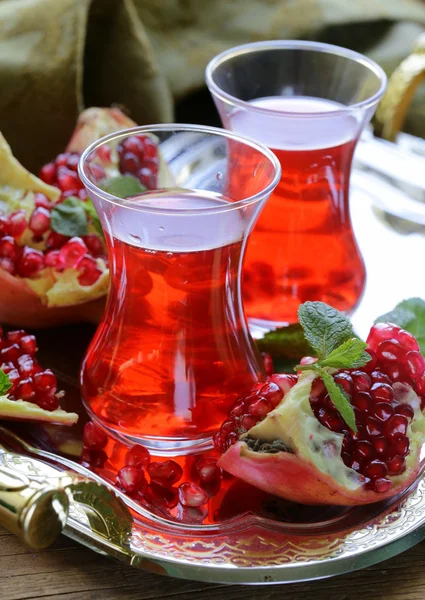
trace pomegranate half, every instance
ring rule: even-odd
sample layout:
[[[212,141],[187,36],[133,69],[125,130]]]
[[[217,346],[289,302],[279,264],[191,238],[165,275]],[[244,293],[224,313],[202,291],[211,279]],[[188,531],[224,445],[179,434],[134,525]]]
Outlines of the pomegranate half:
[[[392,324],[379,324],[372,327],[367,342],[371,361],[361,369],[329,370],[335,382],[341,386],[354,408],[357,432],[350,430],[336,410],[320,377],[313,371],[304,371],[297,379],[292,375],[274,375],[265,383],[259,383],[245,396],[236,402],[215,438],[216,448],[223,453],[217,465],[239,478],[269,493],[303,504],[358,505],[376,502],[396,495],[408,488],[415,480],[421,468],[420,454],[425,440],[425,417],[423,413],[425,386],[425,363],[415,339],[411,334]]]

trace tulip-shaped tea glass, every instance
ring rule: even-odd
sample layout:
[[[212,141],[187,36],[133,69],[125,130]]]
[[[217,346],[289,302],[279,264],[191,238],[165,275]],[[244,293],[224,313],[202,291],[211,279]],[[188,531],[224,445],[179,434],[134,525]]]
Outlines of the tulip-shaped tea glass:
[[[272,152],[256,143],[220,129],[185,125],[154,125],[112,134],[91,145],[80,159],[80,175],[99,216],[107,244],[111,276],[110,289],[105,314],[83,361],[81,381],[84,403],[91,417],[111,434],[128,443],[138,442],[162,454],[189,451],[207,446],[237,396],[263,376],[263,367],[248,330],[241,301],[240,278],[244,250],[249,233],[264,203],[279,181],[281,167]]]
[[[254,43],[234,48],[215,57],[207,66],[206,79],[225,127],[238,133],[248,135],[271,148],[282,164],[282,178],[260,217],[248,244],[243,279],[243,294],[247,316],[254,323],[266,325],[296,322],[298,305],[307,300],[321,300],[345,312],[351,312],[360,299],[365,283],[365,267],[352,231],[348,202],[350,171],[356,143],[364,127],[370,120],[386,86],[386,77],[381,68],[372,61],[357,53],[331,45],[300,41],[276,41]]]

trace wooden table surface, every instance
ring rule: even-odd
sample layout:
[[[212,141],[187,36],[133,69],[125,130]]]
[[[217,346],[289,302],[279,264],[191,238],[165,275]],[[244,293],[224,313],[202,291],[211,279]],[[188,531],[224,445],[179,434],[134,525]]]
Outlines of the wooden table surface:
[[[146,600],[150,599],[195,600],[382,600],[425,600],[425,541],[401,555],[366,570],[316,582],[259,587],[233,586],[185,581],[147,573],[121,564],[117,561],[100,556],[64,537],[47,550],[36,552],[30,551],[16,538],[0,528],[0,600],[44,599],[49,600]]]

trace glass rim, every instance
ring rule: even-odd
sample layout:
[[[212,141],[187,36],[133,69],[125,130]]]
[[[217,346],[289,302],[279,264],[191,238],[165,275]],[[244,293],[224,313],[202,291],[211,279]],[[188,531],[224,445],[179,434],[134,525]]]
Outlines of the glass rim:
[[[139,126],[118,131],[107,135],[89,145],[81,155],[78,166],[78,173],[85,187],[96,195],[107,202],[141,212],[181,215],[195,215],[217,213],[238,209],[252,204],[271,194],[280,180],[281,174],[281,166],[275,154],[264,145],[249,137],[240,135],[222,128],[190,124],[170,123]],[[122,199],[101,189],[89,179],[85,172],[88,156],[103,145],[108,142],[142,133],[148,133],[167,132],[190,132],[206,134],[236,141],[250,147],[259,152],[271,163],[274,169],[274,175],[269,183],[262,190],[251,196],[221,206],[213,207],[189,208],[177,209],[136,205],[132,200]],[[157,188],[153,190],[147,192],[165,191],[173,188]],[[198,189],[188,189],[185,191],[205,192],[205,190]]]
[[[223,101],[257,113],[295,118],[317,118],[343,114],[360,109],[366,109],[377,103],[384,93],[387,85],[387,77],[383,69],[373,60],[358,52],[335,45],[319,42],[299,40],[269,40],[240,45],[223,51],[210,60],[205,71],[205,81],[211,93]],[[224,91],[215,83],[213,76],[216,69],[230,58],[247,54],[251,54],[258,51],[277,50],[281,49],[288,50],[308,50],[335,55],[349,59],[361,64],[375,74],[380,82],[380,86],[377,92],[365,100],[330,111],[319,111],[312,113],[291,111],[285,112],[253,105],[249,102],[240,99]]]

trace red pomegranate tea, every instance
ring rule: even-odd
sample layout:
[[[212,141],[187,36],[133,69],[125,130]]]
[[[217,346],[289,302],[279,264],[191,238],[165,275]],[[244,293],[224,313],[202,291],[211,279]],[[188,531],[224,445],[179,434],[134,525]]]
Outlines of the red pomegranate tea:
[[[150,439],[179,440],[206,438],[218,429],[234,399],[261,376],[258,355],[246,327],[241,304],[237,273],[245,225],[239,210],[227,210],[230,205],[222,196],[168,190],[163,193],[151,193],[132,199],[135,206],[161,208],[160,212],[133,210],[116,205],[113,209],[114,235],[107,235],[111,270],[111,288],[104,320],[94,338],[84,361],[82,373],[82,393],[89,412],[117,434],[148,443]],[[205,207],[205,214],[189,212]]]
[[[348,200],[350,167],[359,127],[353,115],[331,112],[343,106],[328,100],[305,97],[272,97],[253,100],[251,104],[268,112],[238,111],[231,116],[231,128],[238,133],[249,135],[271,148],[281,162],[282,174],[280,182],[264,208],[249,241],[244,266],[243,293],[246,315],[256,321],[287,323],[296,322],[298,305],[307,300],[320,300],[349,313],[359,301],[365,284],[365,268],[352,231]],[[316,114],[328,112],[330,117]]]

